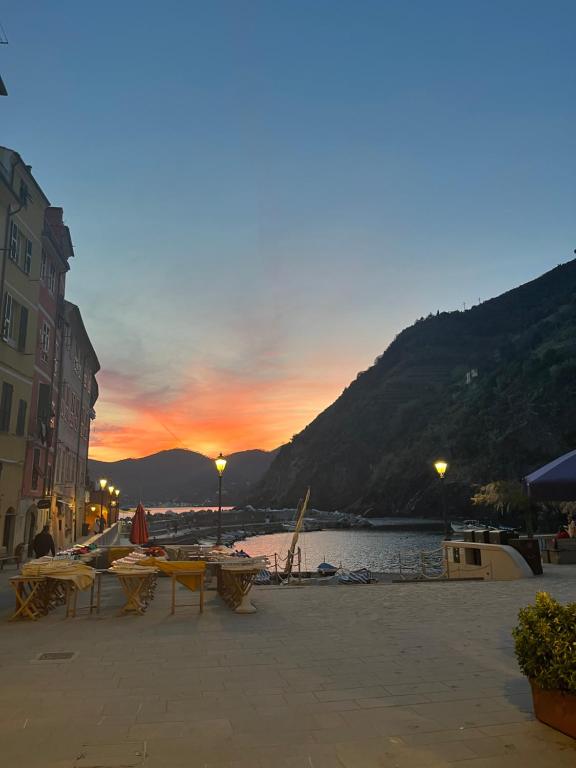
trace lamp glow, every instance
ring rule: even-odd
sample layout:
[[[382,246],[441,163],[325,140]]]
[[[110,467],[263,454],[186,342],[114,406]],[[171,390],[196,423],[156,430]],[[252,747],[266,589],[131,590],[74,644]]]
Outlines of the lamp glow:
[[[215,461],[216,468],[220,477],[223,475],[225,469],[227,464],[227,460],[223,457],[222,452]]]
[[[434,466],[438,474],[441,479],[443,478],[446,472],[448,467],[448,463],[443,460],[439,460],[434,463]]]
[[[108,481],[105,479],[103,478],[99,480],[99,483],[101,490],[104,490],[106,487]]]
[[[108,488],[110,494],[113,494],[115,489],[116,488],[112,485],[109,485]]]
[[[115,491],[116,497],[118,497],[120,493],[120,489],[118,488],[116,488]]]

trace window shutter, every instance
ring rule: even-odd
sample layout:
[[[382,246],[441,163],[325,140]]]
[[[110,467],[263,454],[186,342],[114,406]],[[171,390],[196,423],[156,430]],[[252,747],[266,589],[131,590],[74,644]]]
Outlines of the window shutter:
[[[10,426],[13,389],[12,385],[6,382],[4,382],[2,386],[2,393],[0,401],[0,431],[9,431]]]
[[[28,319],[28,309],[22,306],[20,309],[20,320],[18,342],[18,348],[22,351],[24,351],[26,346],[27,333]]]
[[[25,429],[26,416],[27,408],[27,401],[20,398],[19,403],[18,414],[17,419],[16,434],[20,436],[24,435]]]

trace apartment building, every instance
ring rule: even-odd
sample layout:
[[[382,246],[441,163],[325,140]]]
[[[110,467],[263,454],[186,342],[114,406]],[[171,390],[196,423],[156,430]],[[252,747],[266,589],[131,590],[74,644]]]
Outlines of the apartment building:
[[[91,422],[95,417],[94,406],[99,395],[95,376],[100,365],[85,328],[79,308],[68,301],[64,301],[64,319],[60,360],[58,388],[59,392],[54,443],[56,452],[55,472],[52,493],[52,527],[55,540],[60,547],[67,546],[81,534],[86,515],[85,505],[89,490],[87,483],[87,462]]]
[[[33,392],[36,343],[38,328],[38,303],[44,219],[49,202],[27,166],[17,152],[0,146],[0,433],[0,545],[10,552],[24,539],[25,518],[20,505],[24,464],[26,456],[27,435]]]
[[[85,329],[78,307],[65,301],[65,278],[74,252],[68,227],[64,224],[62,209],[51,206],[28,166],[14,150],[0,147],[0,551],[12,552],[21,545],[25,555],[41,525],[49,523],[56,542],[62,548],[81,536],[86,488],[86,465],[91,421],[98,392],[95,376],[99,363]]]
[[[62,208],[48,207],[45,212],[40,263],[40,278],[38,300],[38,316],[34,373],[25,464],[20,509],[24,519],[24,542],[30,555],[34,534],[46,523],[52,524],[51,505],[54,465],[54,439],[59,388],[59,370],[64,322],[64,298],[66,273],[69,269],[69,260],[74,254],[69,228],[64,224]]]

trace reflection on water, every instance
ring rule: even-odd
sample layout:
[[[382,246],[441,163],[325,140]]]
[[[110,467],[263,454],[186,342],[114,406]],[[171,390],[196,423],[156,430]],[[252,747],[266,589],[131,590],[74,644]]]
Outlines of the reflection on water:
[[[327,530],[300,534],[298,544],[302,552],[302,569],[307,570],[315,570],[320,563],[324,561],[350,569],[364,567],[377,571],[386,571],[392,569],[399,553],[427,551],[439,548],[443,537],[440,533],[433,532],[346,530]],[[293,533],[288,532],[248,538],[235,544],[235,549],[242,549],[252,556],[261,555],[273,556],[275,552],[284,558],[289,548]]]

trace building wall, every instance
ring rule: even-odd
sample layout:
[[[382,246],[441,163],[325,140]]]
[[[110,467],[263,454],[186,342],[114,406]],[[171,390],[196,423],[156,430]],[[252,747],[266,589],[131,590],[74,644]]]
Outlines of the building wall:
[[[62,343],[60,388],[57,421],[56,465],[54,482],[55,524],[55,537],[61,547],[67,546],[82,534],[82,525],[90,516],[86,514],[87,472],[87,461],[91,418],[96,397],[94,377],[99,365],[81,320],[80,312],[76,306],[66,302],[65,319]]]
[[[52,207],[33,177],[31,170],[13,150],[0,147],[0,545],[12,553],[20,542],[26,547],[43,524],[50,523],[55,540],[60,547],[67,546],[81,534],[84,517],[84,496],[90,420],[98,390],[95,378],[99,363],[86,333],[78,308],[64,300],[65,275],[73,250],[69,231],[62,221],[62,209]],[[61,465],[58,485],[55,477],[60,461]]]
[[[25,517],[25,540],[30,551],[33,538],[45,523],[51,523],[50,506],[44,507],[50,501],[54,464],[54,437],[56,413],[58,398],[58,370],[63,319],[65,280],[69,259],[73,254],[68,229],[63,223],[61,208],[47,208],[43,230],[38,305],[38,315],[33,386],[23,478],[21,510]],[[60,230],[65,230],[65,237],[59,237]],[[39,509],[37,503],[41,498],[42,502]]]
[[[20,505],[24,462],[26,454],[27,428],[32,401],[37,327],[40,266],[44,214],[48,202],[27,168],[16,153],[0,148],[0,248],[0,266],[1,323],[0,332],[0,462],[2,466],[0,477],[0,544],[12,551],[25,538],[26,516]]]

